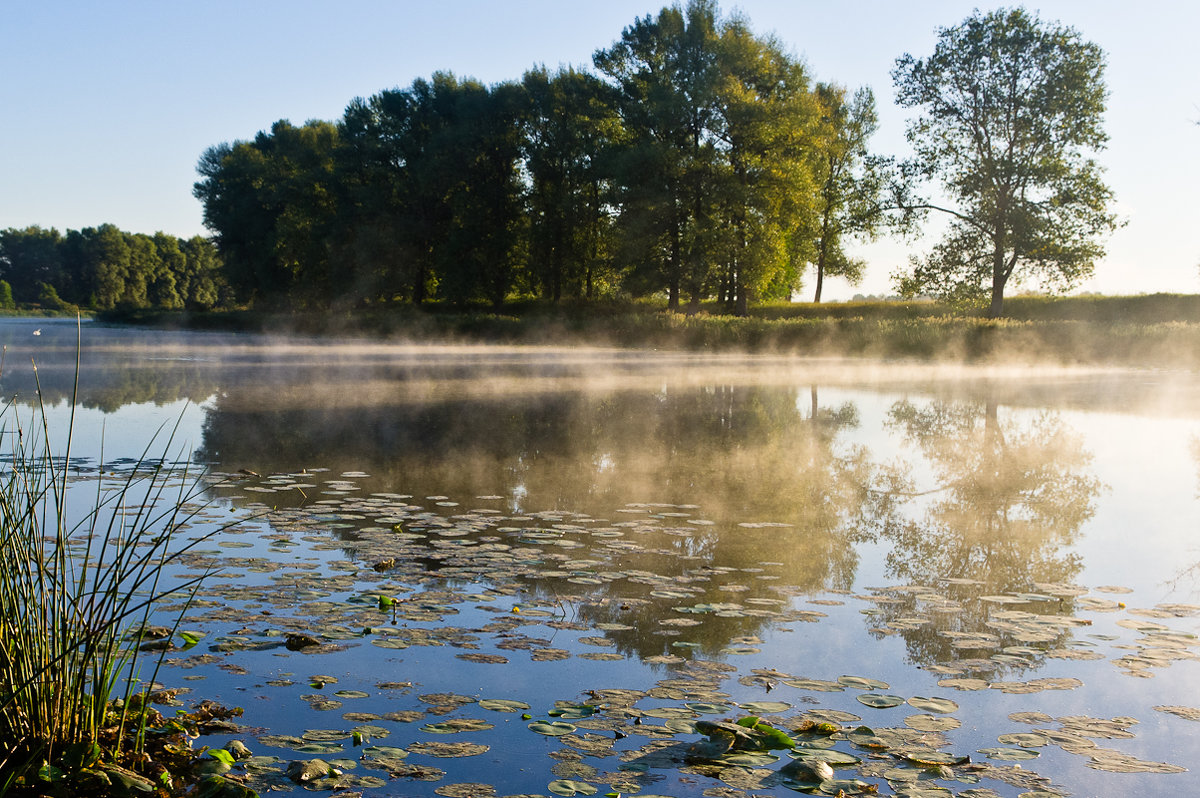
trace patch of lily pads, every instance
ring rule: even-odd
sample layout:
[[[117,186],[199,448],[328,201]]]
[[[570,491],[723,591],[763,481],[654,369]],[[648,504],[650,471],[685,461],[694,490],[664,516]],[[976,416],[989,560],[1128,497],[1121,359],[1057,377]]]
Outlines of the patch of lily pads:
[[[704,779],[714,797],[775,787],[818,794],[987,795],[981,781],[991,779],[1031,794],[1066,792],[1024,766],[1052,745],[1087,758],[1087,766],[1110,772],[1177,772],[1174,764],[1146,762],[1093,741],[1132,737],[1130,719],[1038,718],[1034,730],[1001,732],[994,746],[957,753],[948,735],[963,725],[956,700],[905,694],[872,675],[795,675],[760,667],[742,673],[733,662],[766,659],[777,644],[767,632],[826,622],[830,613],[852,611],[858,601],[872,636],[917,636],[941,652],[928,666],[945,692],[990,690],[1010,696],[1082,687],[1075,677],[1033,677],[1046,662],[1105,658],[1103,645],[1135,637],[1111,659],[1122,674],[1143,677],[1197,656],[1198,639],[1173,627],[1172,620],[1200,615],[1200,608],[1176,604],[1134,609],[1075,585],[1042,583],[1005,593],[968,578],[812,596],[790,584],[780,563],[742,563],[737,568],[681,554],[716,533],[695,507],[640,505],[619,508],[613,520],[560,511],[518,513],[402,494],[364,492],[359,472],[343,472],[314,502],[282,507],[258,505],[266,520],[263,536],[296,560],[238,557],[236,544],[193,553],[189,568],[223,568],[255,577],[249,584],[229,580],[198,595],[167,664],[179,668],[221,666],[241,654],[326,663],[363,646],[394,664],[398,678],[425,679],[423,670],[407,670],[406,653],[476,671],[522,667],[558,668],[638,658],[664,677],[647,689],[600,687],[557,701],[483,697],[499,683],[486,682],[478,695],[424,691],[412,682],[377,683],[372,692],[346,674],[310,677],[302,697],[313,712],[340,710],[347,728],[317,728],[293,737],[263,734],[258,743],[287,752],[292,762],[320,760],[302,786],[310,789],[369,789],[375,779],[444,780],[433,760],[464,777],[482,772],[468,761],[504,744],[507,735],[536,735],[551,746],[556,778],[544,788],[555,795],[646,792],[658,779]],[[496,794],[494,785],[457,780],[437,786],[435,794],[468,798]],[[245,485],[291,497],[311,474]],[[1093,615],[1114,618],[1120,637],[1089,634]],[[1200,710],[1164,705],[1154,709],[1183,720],[1200,720]],[[776,523],[742,523],[743,534],[775,534]],[[281,691],[307,682],[297,676],[263,681]],[[253,768],[286,776],[289,763],[261,761]],[[583,760],[620,759],[608,772]],[[476,500],[503,506],[499,496],[487,493]],[[1096,592],[1118,595],[1124,589],[1107,585]],[[732,678],[747,691],[722,685]]]

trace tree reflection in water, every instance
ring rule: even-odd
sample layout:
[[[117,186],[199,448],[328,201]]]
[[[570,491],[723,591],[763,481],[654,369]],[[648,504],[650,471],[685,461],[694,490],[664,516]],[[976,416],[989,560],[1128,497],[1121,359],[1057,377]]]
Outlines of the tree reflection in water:
[[[345,406],[340,390],[312,385],[302,405],[258,407],[229,390],[210,406],[199,457],[223,470],[296,471],[308,465],[371,473],[368,490],[467,500],[485,493],[505,496],[509,518],[549,510],[588,514],[588,529],[629,521],[646,521],[629,535],[637,550],[605,552],[605,571],[641,571],[674,580],[684,592],[668,596],[635,576],[588,586],[555,576],[539,580],[531,587],[551,599],[578,599],[580,620],[631,627],[606,632],[622,652],[644,656],[680,651],[670,643],[684,638],[710,655],[736,638],[757,634],[793,595],[851,588],[859,558],[854,544],[867,535],[878,495],[868,491],[872,468],[866,448],[845,445],[841,434],[860,423],[853,403],[821,408],[815,390],[749,385],[666,386],[654,391],[558,392],[510,397],[471,397],[427,403],[398,400],[376,406]],[[735,603],[751,611],[738,617],[709,617],[695,632],[659,625],[678,605]]]
[[[886,557],[888,574],[900,582],[930,588],[923,601],[911,589],[883,596],[873,621],[880,633],[898,633],[905,638],[911,658],[922,664],[944,663],[961,658],[988,657],[1012,645],[1022,649],[997,658],[1005,665],[1018,668],[1041,661],[1040,651],[1062,644],[1069,636],[1065,630],[1053,635],[1014,634],[1002,614],[1013,609],[1045,615],[1070,615],[1073,602],[1040,593],[1038,585],[1070,584],[1082,570],[1081,557],[1071,549],[1083,524],[1092,516],[1102,484],[1089,472],[1092,457],[1076,434],[1054,412],[1002,414],[995,401],[915,403],[906,399],[891,406],[887,422],[921,457],[892,466],[881,473],[883,492],[897,502],[880,527],[891,548]],[[959,637],[959,633],[991,634],[995,639]]]

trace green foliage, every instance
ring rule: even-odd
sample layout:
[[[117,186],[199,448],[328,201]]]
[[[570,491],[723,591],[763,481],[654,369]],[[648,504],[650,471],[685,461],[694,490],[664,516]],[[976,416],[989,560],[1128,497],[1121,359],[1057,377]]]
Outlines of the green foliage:
[[[96,228],[67,231],[65,235],[35,227],[0,231],[0,274],[12,287],[13,300],[57,311],[74,311],[81,308],[105,310],[212,308],[228,301],[222,294],[224,284],[215,247],[212,242],[199,236],[185,242],[160,232],[152,236],[124,232],[109,223]]]
[[[60,298],[54,286],[48,283],[42,283],[39,288],[38,303],[43,307],[51,310],[62,311],[73,309],[71,305]]]
[[[518,81],[489,86],[445,72],[350,102],[337,126],[315,121],[298,128],[283,120],[249,140],[211,146],[200,159],[195,191],[225,263],[225,277],[240,301],[264,308],[384,307],[399,302],[443,301],[462,309],[483,301],[496,308],[517,297],[597,301],[622,295],[665,297],[671,310],[713,298],[740,315],[758,300],[788,298],[799,285],[804,268],[821,251],[819,272],[853,277],[857,265],[840,250],[842,237],[870,237],[877,229],[883,171],[864,147],[874,125],[870,95],[860,93],[843,116],[810,87],[805,67],[774,38],[754,34],[742,16],[722,17],[715,0],[692,0],[634,21],[614,44],[593,56],[598,76],[571,68],[530,70]],[[164,284],[161,306],[172,300]]]
[[[1106,97],[1103,51],[1070,28],[1043,23],[1021,8],[974,14],[956,27],[942,30],[933,54],[924,60],[906,54],[897,61],[893,74],[901,106],[923,109],[923,114],[910,124],[906,134],[916,153],[915,167],[928,177],[935,177],[954,204],[949,207],[926,203],[922,207],[946,212],[952,220],[947,235],[927,258],[914,262],[909,273],[897,276],[904,295],[927,293],[955,300],[977,302],[989,298],[989,316],[1001,315],[1005,288],[1014,274],[1039,281],[1046,290],[1070,287],[1091,273],[1094,261],[1104,253],[1097,239],[1115,228],[1115,218],[1108,210],[1113,195],[1101,180],[1102,170],[1089,154],[1102,149],[1108,139],[1101,126]]]
[[[14,299],[11,285],[6,280],[0,280],[0,309],[10,310],[15,309],[16,305]]]

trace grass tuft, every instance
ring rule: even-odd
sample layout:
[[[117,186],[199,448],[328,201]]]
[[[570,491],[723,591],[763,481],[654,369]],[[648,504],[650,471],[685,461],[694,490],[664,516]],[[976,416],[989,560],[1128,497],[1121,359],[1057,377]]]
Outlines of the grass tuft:
[[[165,598],[194,595],[204,575],[178,580],[168,579],[167,570],[207,535],[180,542],[172,533],[192,517],[201,486],[182,468],[169,467],[164,459],[151,459],[148,446],[136,466],[123,475],[101,475],[95,482],[95,493],[76,521],[70,517],[87,487],[71,477],[70,440],[74,425],[73,397],[62,455],[51,450],[51,427],[45,407],[39,404],[25,416],[14,402],[0,409],[0,578],[0,775],[0,793],[83,781],[96,786],[111,782],[112,773],[137,770],[144,762],[146,723],[158,714],[148,706],[162,654],[147,656],[141,651],[155,606]],[[150,658],[149,674],[141,673]]]

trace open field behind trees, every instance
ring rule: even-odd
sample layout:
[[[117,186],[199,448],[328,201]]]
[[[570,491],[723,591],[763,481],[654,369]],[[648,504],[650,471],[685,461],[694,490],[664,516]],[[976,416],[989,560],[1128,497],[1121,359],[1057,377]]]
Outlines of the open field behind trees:
[[[327,335],[357,335],[419,341],[464,341],[548,345],[608,345],[621,347],[830,356],[898,358],[979,363],[1017,362],[1079,363],[1190,369],[1200,368],[1200,295],[1159,294],[1123,297],[1015,297],[1007,304],[1010,319],[987,319],[930,301],[888,301],[834,304],[770,304],[753,307],[749,316],[719,315],[704,308],[694,315],[663,312],[662,302],[611,302],[583,304],[513,303],[497,311],[482,307],[466,311],[431,303],[420,310],[408,305],[327,312],[280,312],[234,311],[200,314],[149,312],[101,315],[101,319],[176,327],[214,328]]]

